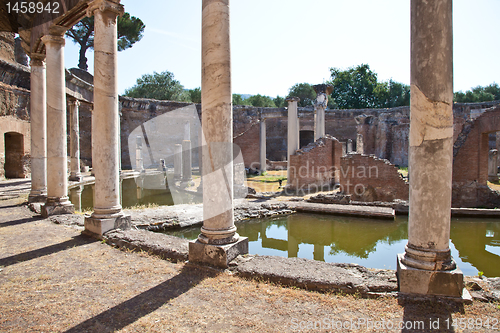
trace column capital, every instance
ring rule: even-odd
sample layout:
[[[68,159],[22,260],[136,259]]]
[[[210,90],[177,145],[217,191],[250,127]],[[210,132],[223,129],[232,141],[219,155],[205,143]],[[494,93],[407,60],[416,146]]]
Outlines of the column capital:
[[[291,102],[300,102],[300,98],[298,97],[292,96],[286,99],[286,101],[290,103]]]
[[[46,45],[51,44],[58,44],[62,46],[66,45],[65,44],[65,40],[63,35],[55,35],[51,34],[49,35],[45,35],[41,38],[42,42]]]
[[[35,66],[40,67],[44,67],[45,65],[45,61],[46,55],[41,53],[36,53],[32,52],[30,56],[30,65],[31,67]]]
[[[72,99],[68,100],[68,105],[74,106],[78,106],[77,107],[81,105],[81,102],[79,100],[75,99]]]
[[[110,11],[114,13],[118,16],[122,16],[124,12],[124,5],[120,4],[119,0],[95,0],[89,3],[89,7],[87,9],[87,15],[88,17],[93,16],[95,11],[98,10],[102,11],[102,12],[106,11]]]

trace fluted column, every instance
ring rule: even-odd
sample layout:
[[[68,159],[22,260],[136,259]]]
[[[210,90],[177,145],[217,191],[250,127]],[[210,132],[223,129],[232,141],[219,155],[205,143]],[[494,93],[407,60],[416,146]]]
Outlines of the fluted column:
[[[45,55],[32,53],[30,65],[31,67],[30,118],[31,134],[31,189],[28,200],[30,203],[35,202],[45,202],[47,198],[47,125],[46,102],[46,78]]]
[[[120,157],[119,144],[118,80],[117,75],[117,16],[123,14],[123,7],[118,1],[94,0],[89,5],[87,15],[94,15],[94,28],[95,32],[94,45],[94,107],[92,128],[93,138],[93,168],[95,176],[95,198],[94,211],[91,216],[85,220],[85,227],[87,231],[100,235],[109,230],[116,228],[127,228],[130,224],[130,216],[123,215],[120,199],[119,161]]]
[[[68,103],[69,104],[70,114],[70,176],[69,180],[76,181],[82,181],[82,176],[80,170],[80,144],[79,121],[79,110],[80,102],[77,100],[73,100]]]
[[[298,97],[291,97],[286,100],[288,103],[288,110],[287,133],[287,178],[290,179],[290,156],[295,154],[295,153],[300,147],[300,139],[299,132],[300,128],[299,125],[298,112],[298,108],[297,104],[301,99]]]
[[[400,292],[405,293],[441,295],[461,297],[463,289],[463,276],[451,257],[449,245],[450,231],[453,147],[453,63],[452,0],[411,0],[411,104],[409,160],[410,180],[410,195],[408,235],[408,243],[404,254],[398,255],[398,272]]]
[[[42,36],[42,41],[45,45],[46,51],[47,85],[47,124],[50,124],[50,130],[47,131],[47,202],[42,208],[42,214],[45,218],[50,215],[74,213],[74,207],[71,203],[68,198],[67,159],[67,136],[66,113],[65,73],[64,66],[64,50],[65,40],[62,34]]]
[[[266,151],[267,150],[266,143],[267,136],[266,131],[266,119],[262,118],[260,122],[260,140],[259,145],[260,143],[260,152],[259,150],[260,156],[260,171],[261,173],[266,171],[267,166]]]
[[[227,268],[228,262],[241,253],[248,253],[248,239],[239,237],[234,224],[233,209],[233,151],[231,69],[229,0],[203,0],[202,5],[202,128],[206,144],[203,150],[203,225],[197,241],[189,243],[189,260],[195,262],[202,262]]]

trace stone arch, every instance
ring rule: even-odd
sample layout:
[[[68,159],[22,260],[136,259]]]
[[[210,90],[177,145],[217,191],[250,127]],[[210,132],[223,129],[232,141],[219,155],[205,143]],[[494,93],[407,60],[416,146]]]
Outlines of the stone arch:
[[[24,178],[25,174],[23,165],[24,149],[24,136],[17,132],[6,132],[4,135],[4,137],[5,165],[4,163],[5,177],[8,178]]]

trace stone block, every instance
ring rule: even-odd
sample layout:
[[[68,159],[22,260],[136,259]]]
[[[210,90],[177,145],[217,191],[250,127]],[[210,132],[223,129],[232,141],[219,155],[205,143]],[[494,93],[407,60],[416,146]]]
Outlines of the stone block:
[[[60,205],[56,204],[57,205],[51,204],[46,204],[42,206],[41,211],[41,215],[45,218],[49,217],[47,216],[57,215],[70,214],[74,214],[75,210],[73,204],[64,204]]]
[[[126,230],[131,228],[131,215],[121,215],[116,217],[110,218],[105,218],[103,219],[99,218],[95,218],[91,216],[85,216],[84,227],[85,225],[85,231],[94,234],[101,236],[109,230],[118,229]]]
[[[462,271],[457,267],[456,269],[448,271],[431,271],[413,268],[405,265],[402,261],[404,254],[398,254],[397,263],[398,289],[401,294],[413,294],[431,296],[441,296],[457,298],[462,298],[464,294],[464,281]]]
[[[215,245],[202,243],[197,240],[189,242],[189,261],[195,263],[201,263],[223,268],[227,268],[229,263],[239,255],[248,253],[248,237],[240,237],[238,241],[234,243],[225,245]]]

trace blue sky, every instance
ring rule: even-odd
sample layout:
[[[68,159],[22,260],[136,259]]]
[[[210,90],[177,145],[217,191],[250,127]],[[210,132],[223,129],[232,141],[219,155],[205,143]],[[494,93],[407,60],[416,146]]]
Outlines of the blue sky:
[[[378,74],[379,80],[393,80],[410,84],[410,0],[231,0],[231,36],[233,93],[285,96],[292,85],[304,82],[316,84],[329,80],[329,67],[345,68],[366,63]],[[127,12],[142,19],[146,25],[144,38],[130,49],[119,53],[119,93],[134,85],[137,78],[147,73],[170,71],[185,88],[195,88],[201,86],[201,0],[121,0]],[[500,24],[500,0],[454,0],[454,91],[467,90],[478,85],[486,85],[495,82],[500,84],[500,42],[499,38]],[[68,40],[66,46],[66,67],[76,67],[78,63],[78,47]],[[89,69],[93,73],[93,53],[88,51]]]

